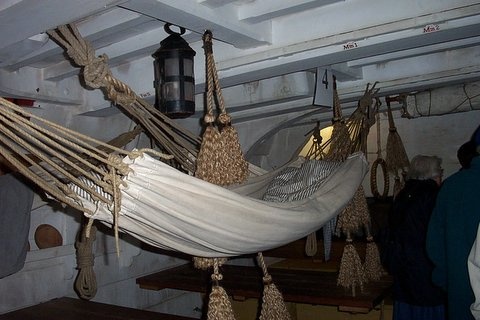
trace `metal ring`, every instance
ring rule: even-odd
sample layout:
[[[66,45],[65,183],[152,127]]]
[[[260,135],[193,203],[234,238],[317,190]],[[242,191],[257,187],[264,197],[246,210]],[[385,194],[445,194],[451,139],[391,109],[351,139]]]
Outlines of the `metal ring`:
[[[164,26],[164,28],[165,32],[171,35],[174,34],[181,35],[185,34],[186,30],[185,28],[180,26],[175,26],[178,27],[180,29],[180,33],[172,31],[170,27],[174,24],[168,23],[167,22]]]

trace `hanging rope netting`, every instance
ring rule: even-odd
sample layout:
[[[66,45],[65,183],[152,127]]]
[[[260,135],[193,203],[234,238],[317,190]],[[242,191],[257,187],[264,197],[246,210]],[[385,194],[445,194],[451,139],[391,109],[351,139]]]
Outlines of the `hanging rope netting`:
[[[376,280],[382,275],[382,270],[378,250],[370,230],[370,215],[363,187],[360,186],[351,201],[339,216],[332,221],[330,225],[335,225],[335,233],[339,236],[343,235],[347,238],[340,266],[338,284],[352,290],[352,294],[356,295],[356,286],[361,288],[369,279]],[[331,137],[320,145],[310,148],[308,155],[309,159],[318,159],[342,161],[351,154],[359,151],[366,154],[367,148],[367,140],[370,129],[376,121],[375,116],[380,105],[379,99],[374,96],[378,93],[376,83],[372,86],[368,85],[355,110],[347,119],[343,117],[338,93],[334,85],[332,129]],[[366,235],[367,243],[366,257],[363,264],[353,244],[353,235],[363,229]],[[329,253],[331,244],[331,230],[324,227],[324,236],[325,254]],[[314,251],[316,242],[315,232],[307,236],[306,252]],[[314,137],[318,141],[322,141],[318,137]]]

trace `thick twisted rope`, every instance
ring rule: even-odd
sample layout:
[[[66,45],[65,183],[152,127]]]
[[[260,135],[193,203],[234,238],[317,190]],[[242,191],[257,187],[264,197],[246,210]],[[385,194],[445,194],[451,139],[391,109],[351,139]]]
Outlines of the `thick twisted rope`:
[[[207,110],[204,120],[206,126],[197,160],[196,176],[206,181],[223,186],[244,182],[248,176],[248,164],[244,157],[243,153],[240,146],[238,136],[235,130],[231,125],[231,118],[226,112],[224,100],[222,95],[214,60],[212,44],[212,32],[206,31],[203,36],[206,66],[207,102]],[[220,112],[218,117],[219,129],[215,125],[215,118],[214,111],[216,107],[215,101],[217,101]]]
[[[77,262],[77,268],[79,272],[75,281],[74,286],[75,290],[81,299],[89,300],[95,297],[97,290],[96,276],[93,270],[94,261],[95,257],[93,253],[93,244],[96,238],[96,227],[91,225],[93,220],[91,218],[88,223],[81,232],[79,239],[75,242]]]
[[[88,41],[84,39],[74,25],[63,25],[54,30],[49,30],[48,34],[62,46],[64,47],[67,53],[74,63],[82,68],[83,78],[86,85],[92,88],[100,88],[104,89],[108,98],[122,108],[129,116],[142,125],[145,131],[152,136],[155,141],[163,149],[174,156],[176,160],[187,170],[191,172],[195,172],[195,163],[200,143],[199,137],[180,126],[149,104],[135,93],[129,86],[113,77],[107,63],[109,58],[104,54],[97,57],[93,48]]]
[[[264,288],[262,300],[262,307],[260,315],[259,320],[290,320],[291,318],[289,313],[285,305],[283,297],[281,293],[273,282],[271,275],[268,272],[266,264],[263,255],[260,251],[257,256],[257,261],[263,272],[263,278]]]
[[[377,137],[377,159],[373,162],[371,170],[370,179],[370,184],[372,193],[375,198],[380,199],[384,199],[388,196],[389,188],[389,177],[386,166],[386,161],[382,158],[381,145],[380,121],[379,117],[379,113],[377,111],[376,115]],[[379,166],[382,168],[383,179],[383,183],[384,189],[381,195],[378,190],[377,177],[377,169]]]

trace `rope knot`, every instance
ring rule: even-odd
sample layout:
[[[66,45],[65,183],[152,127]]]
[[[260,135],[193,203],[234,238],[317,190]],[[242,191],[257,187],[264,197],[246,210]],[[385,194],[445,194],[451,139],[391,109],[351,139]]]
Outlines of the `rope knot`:
[[[204,122],[207,124],[213,124],[215,121],[215,116],[211,114],[206,114],[204,117]]]
[[[211,275],[211,279],[214,281],[218,281],[217,282],[222,280],[223,279],[223,275],[219,273],[214,273]]]
[[[265,275],[262,279],[263,281],[264,286],[265,285],[270,285],[273,281],[273,280],[270,274]]]
[[[94,265],[95,256],[93,254],[87,255],[83,254],[85,255],[77,255],[77,267],[80,269],[90,267]]]
[[[129,164],[124,163],[122,157],[119,156],[114,154],[110,154],[108,158],[108,161],[116,171],[117,173],[122,175],[126,175],[129,173],[130,169],[128,165]]]
[[[230,123],[231,123],[231,116],[229,114],[225,113],[221,113],[218,117],[219,121],[222,125],[226,125]]]
[[[110,74],[110,70],[107,64],[108,58],[104,53],[100,56],[95,58],[89,59],[85,65],[83,70],[84,78],[86,85],[92,88],[99,88],[104,86],[104,82],[106,77]]]
[[[213,53],[212,37],[212,33],[210,30],[206,30],[202,38],[202,39],[204,43],[203,49],[204,47],[205,54],[209,54]]]

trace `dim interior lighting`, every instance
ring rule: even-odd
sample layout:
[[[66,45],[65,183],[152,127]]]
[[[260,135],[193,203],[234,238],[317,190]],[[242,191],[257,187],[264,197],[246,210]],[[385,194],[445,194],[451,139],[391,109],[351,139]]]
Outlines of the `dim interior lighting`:
[[[315,134],[311,134],[310,138],[309,139],[305,144],[301,151],[300,151],[299,155],[303,157],[307,157],[307,156],[312,150],[316,148],[323,151],[323,153],[327,153],[329,151],[330,145],[323,146],[331,138],[333,130],[333,126],[329,126],[320,130],[319,133],[320,137],[319,137]]]
[[[185,33],[185,28],[179,26],[180,32],[175,32],[170,29],[172,25],[168,23],[163,28],[170,35],[160,42],[160,47],[152,56],[154,59],[154,77],[155,99],[155,107],[171,118],[185,118],[195,114],[195,93],[194,70],[194,60],[195,52],[181,36]]]

